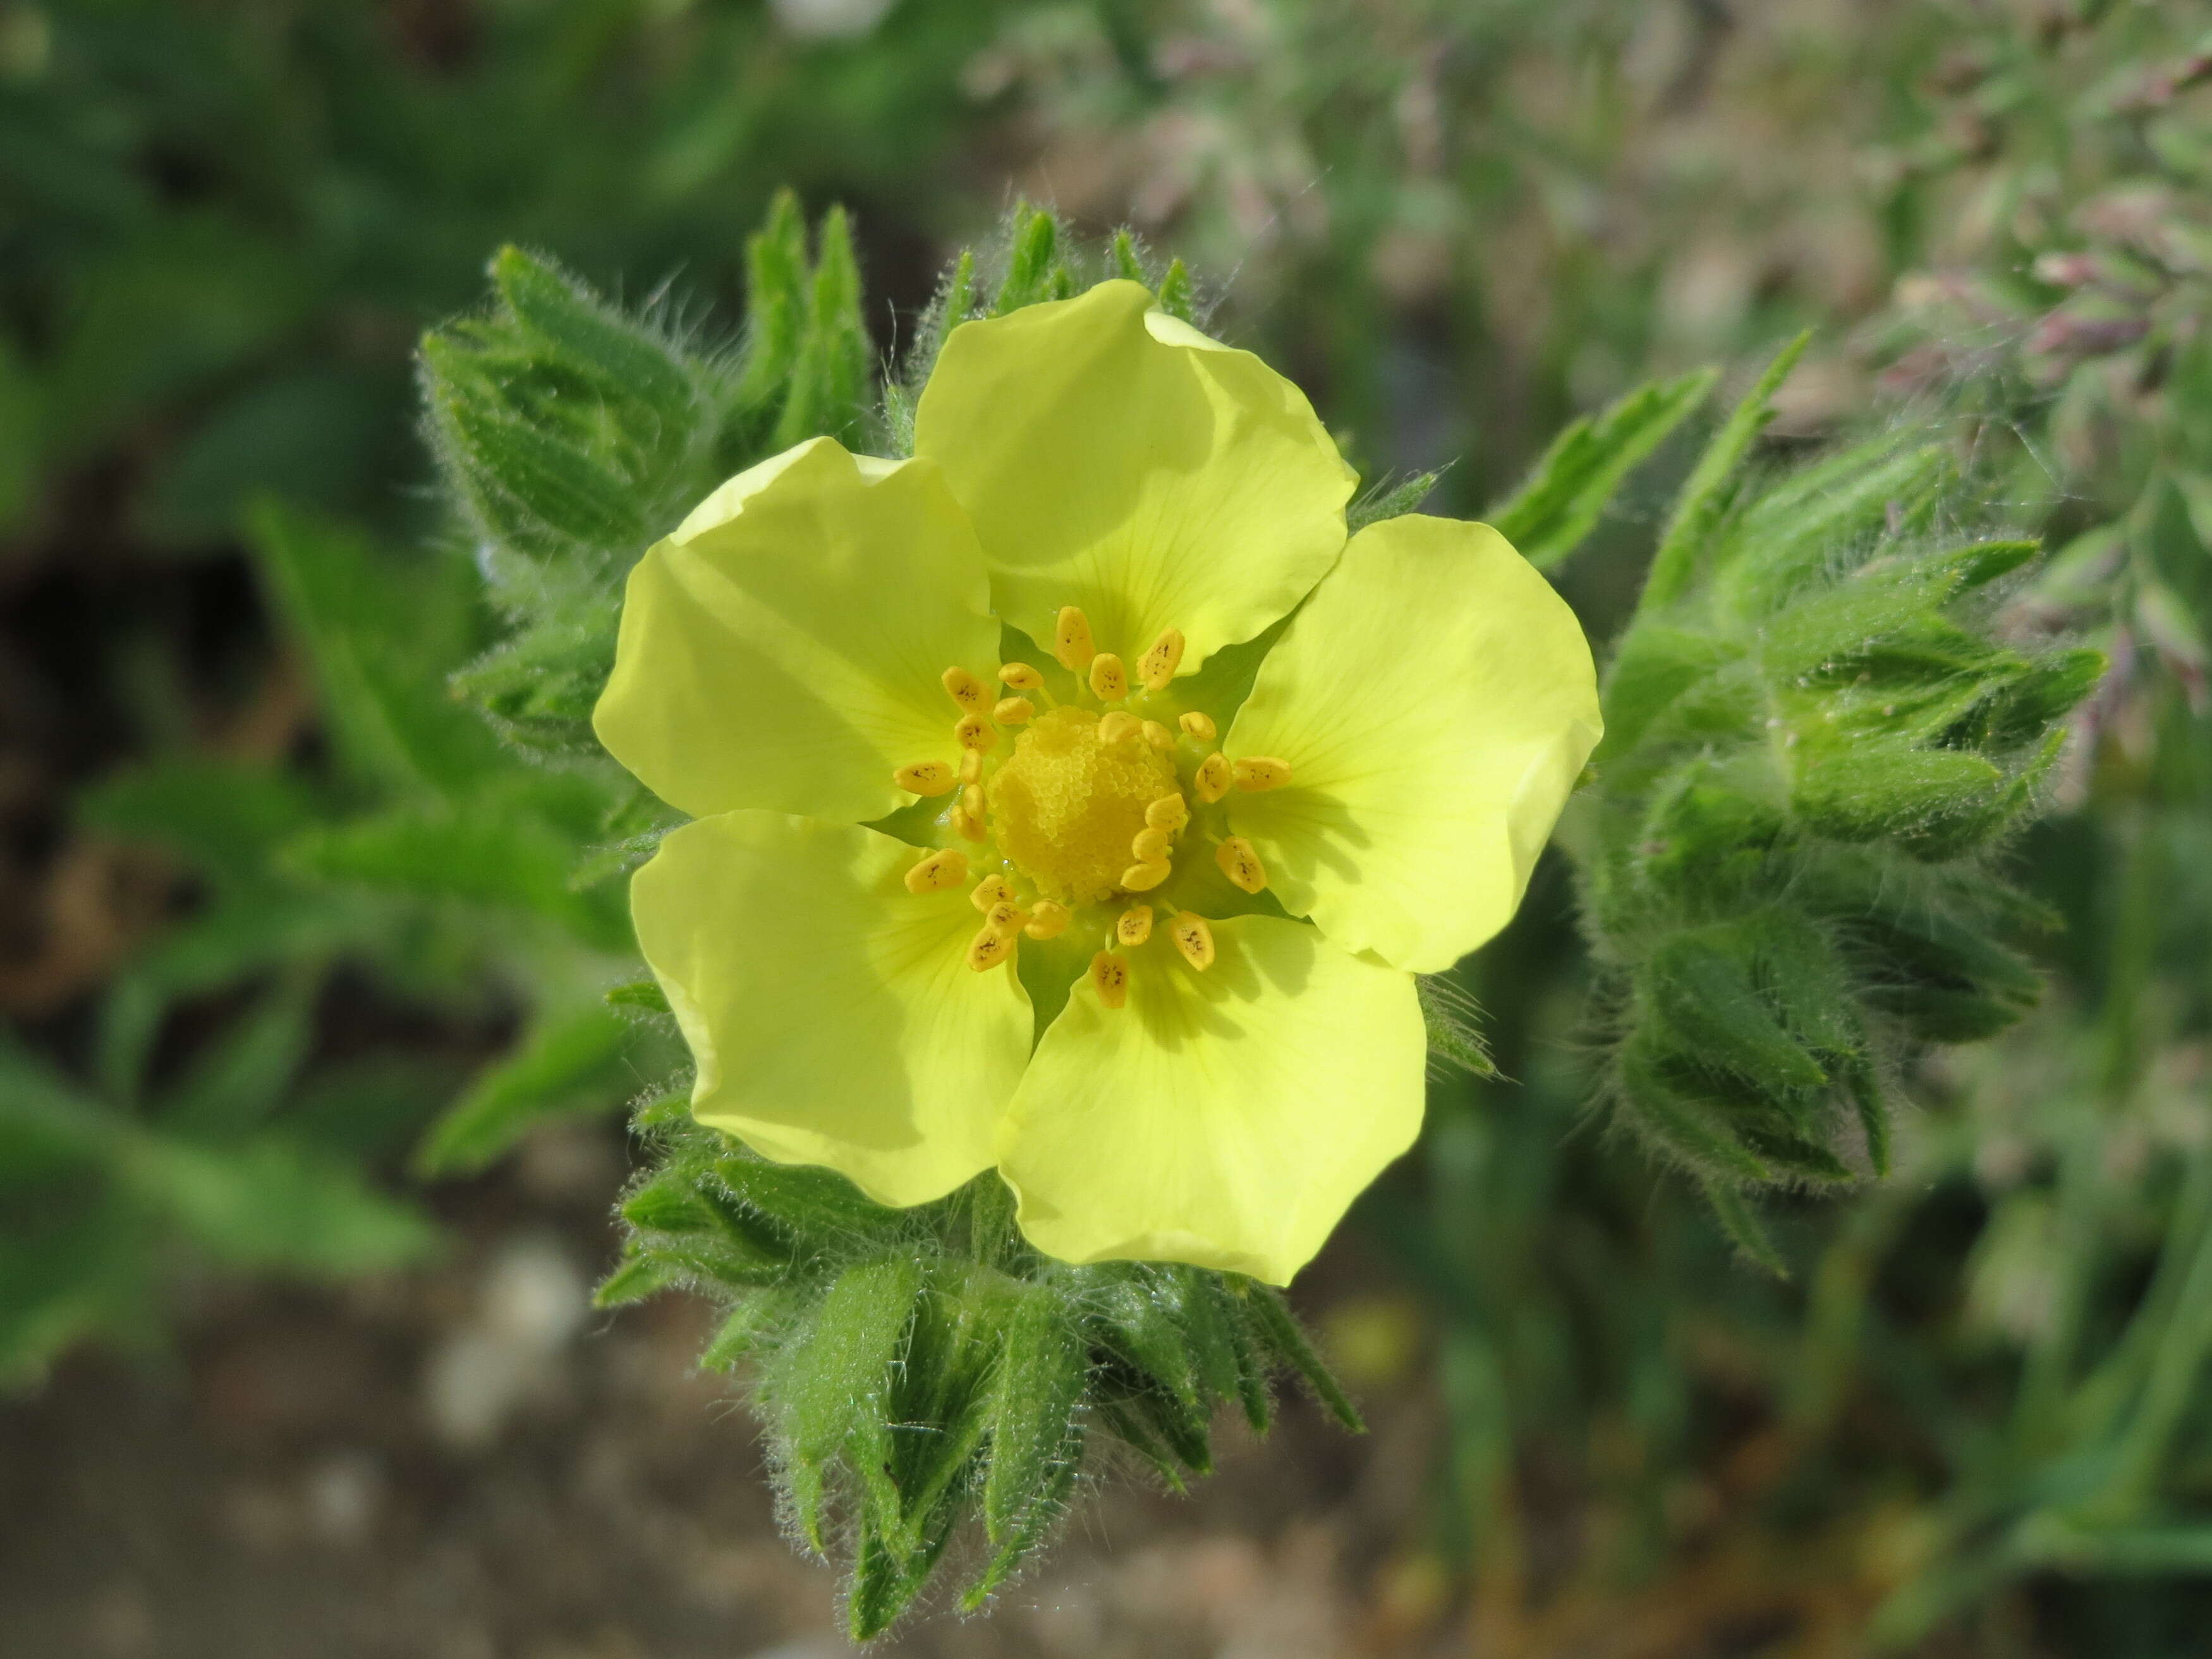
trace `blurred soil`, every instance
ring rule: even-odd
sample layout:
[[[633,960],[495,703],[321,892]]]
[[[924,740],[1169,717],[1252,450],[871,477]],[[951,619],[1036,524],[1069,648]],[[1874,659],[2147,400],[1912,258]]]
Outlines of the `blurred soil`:
[[[336,1290],[210,1291],[182,1321],[172,1351],[139,1360],[80,1353],[35,1397],[0,1405],[0,1653],[19,1659],[823,1659],[851,1651],[838,1637],[833,1572],[798,1555],[776,1530],[755,1430],[727,1380],[694,1369],[710,1311],[675,1297],[610,1316],[587,1309],[588,1285],[615,1256],[603,1206],[623,1176],[620,1139],[597,1127],[544,1134],[498,1176],[444,1194],[455,1247],[434,1270]],[[1374,1431],[1355,1441],[1295,1401],[1265,1446],[1224,1424],[1223,1469],[1187,1498],[1157,1492],[1132,1473],[1103,1470],[1056,1550],[981,1618],[936,1612],[872,1650],[887,1659],[1310,1659],[1435,1651],[1443,1578],[1424,1558],[1392,1559],[1394,1541],[1417,1535],[1435,1419],[1416,1393],[1365,1389]]]

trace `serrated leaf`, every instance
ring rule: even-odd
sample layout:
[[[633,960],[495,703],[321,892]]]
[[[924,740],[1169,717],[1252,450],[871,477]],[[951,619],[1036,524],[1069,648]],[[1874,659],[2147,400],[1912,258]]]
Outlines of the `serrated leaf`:
[[[1674,511],[1654,556],[1642,604],[1644,610],[1665,606],[1683,596],[1696,573],[1698,559],[1725,511],[1737,473],[1757,437],[1774,416],[1771,400],[1810,343],[1810,331],[1799,335],[1771,362],[1750,392],[1711,440],[1676,498]]]
[[[627,1020],[603,1006],[544,1012],[514,1051],[485,1070],[435,1123],[415,1155],[416,1168],[426,1175],[450,1174],[483,1168],[511,1147],[528,1128],[550,1116],[588,1109],[603,1109],[622,1097],[632,1082],[622,1059],[638,1033]]]
[[[1710,369],[1637,387],[1595,416],[1580,417],[1558,434],[1518,490],[1485,516],[1536,568],[1548,570],[1562,562],[1585,540],[1631,471],[1705,402],[1718,376]]]

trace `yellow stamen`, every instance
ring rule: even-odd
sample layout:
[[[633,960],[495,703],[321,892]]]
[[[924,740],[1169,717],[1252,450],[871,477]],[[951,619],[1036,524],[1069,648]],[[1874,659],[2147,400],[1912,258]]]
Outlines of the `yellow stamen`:
[[[968,811],[964,805],[953,808],[949,821],[951,828],[964,839],[979,842],[986,839],[988,832],[987,825],[981,818]]]
[[[965,960],[970,969],[981,973],[1008,962],[1015,953],[1019,933],[998,933],[987,925],[975,936],[967,950]]]
[[[969,784],[962,790],[962,808],[980,824],[988,822],[987,796],[981,784]]]
[[[1245,757],[1234,761],[1232,769],[1237,787],[1247,792],[1261,792],[1282,787],[1291,781],[1291,769],[1287,762],[1267,757]]]
[[[959,768],[959,781],[964,785],[972,785],[981,781],[983,757],[981,750],[970,749],[963,750]]]
[[[1118,747],[1126,744],[1140,734],[1141,723],[1137,717],[1123,710],[1114,710],[1102,716],[1099,725],[1099,738],[1102,742],[1110,747]]]
[[[1170,927],[1170,935],[1178,951],[1195,970],[1203,971],[1212,966],[1216,957],[1215,944],[1209,924],[1202,918],[1187,911],[1178,915]]]
[[[908,870],[902,879],[908,892],[917,895],[947,890],[964,884],[969,872],[967,857],[961,850],[947,848],[928,854]]]
[[[942,762],[928,761],[913,763],[898,768],[894,773],[894,781],[898,787],[925,797],[939,796],[950,792],[956,784],[954,768]]]
[[[1127,696],[1128,689],[1127,674],[1121,658],[1114,653],[1108,653],[1097,655],[1090,665],[1088,679],[1092,693],[1103,702],[1120,702]]]
[[[1035,714],[1034,704],[1026,697],[1012,696],[996,702],[992,712],[992,719],[1000,725],[1023,725],[1030,721]]]
[[[1164,861],[1169,858],[1171,846],[1170,832],[1164,829],[1149,826],[1133,837],[1131,850],[1133,855],[1139,863],[1152,863]]]
[[[989,688],[983,681],[964,668],[954,665],[944,671],[941,680],[946,690],[962,708],[970,714],[979,714],[989,702]]]
[[[970,900],[976,910],[988,913],[997,904],[1013,901],[1015,895],[1012,886],[1003,874],[994,872],[983,877],[970,893]]]
[[[1131,906],[1121,913],[1115,924],[1115,941],[1125,948],[1140,945],[1150,937],[1153,915],[1151,905],[1139,903]]]
[[[1140,659],[1139,668],[1140,681],[1146,689],[1157,691],[1164,689],[1173,678],[1185,652],[1185,637],[1180,630],[1170,628],[1163,631]]]
[[[985,927],[995,933],[1010,936],[1021,932],[1028,921],[1028,912],[1018,904],[1008,900],[994,905],[985,914]]]
[[[1175,735],[1170,729],[1158,721],[1147,720],[1143,722],[1142,730],[1146,742],[1154,749],[1164,752],[1174,749],[1176,740]]]
[[[970,715],[961,719],[955,729],[956,738],[963,749],[980,752],[990,750],[997,744],[997,731],[989,720],[979,715]]]
[[[1023,931],[1030,939],[1042,941],[1054,938],[1066,930],[1071,920],[1071,913],[1067,908],[1050,900],[1040,899],[1030,908],[1030,919]]]
[[[1123,870],[1118,883],[1124,889],[1130,891],[1146,891],[1156,887],[1171,873],[1171,865],[1165,861],[1137,863]]]
[[[1217,727],[1212,718],[1201,711],[1191,710],[1184,713],[1179,717],[1178,724],[1182,731],[1200,743],[1212,743],[1217,735]]]
[[[1156,799],[1147,806],[1145,815],[1146,823],[1150,827],[1165,830],[1171,833],[1182,828],[1189,820],[1188,808],[1180,793]]]
[[[1267,886],[1266,869],[1250,842],[1243,836],[1232,836],[1224,839],[1217,849],[1216,859],[1218,866],[1231,883],[1247,893],[1256,894]]]
[[[1226,757],[1218,750],[1209,756],[1200,764],[1194,779],[1194,792],[1202,802],[1209,804],[1218,802],[1228,793],[1234,781],[1233,770]]]
[[[1042,688],[1043,682],[1042,674],[1031,665],[1019,662],[1011,662],[1000,665],[998,677],[1002,683],[1018,691],[1034,691]]]
[[[1056,620],[1054,651],[1056,659],[1065,667],[1073,672],[1080,672],[1088,668],[1097,653],[1091,629],[1085,614],[1079,607],[1071,605],[1060,609]]]
[[[1090,967],[1090,977],[1101,1005],[1109,1009],[1120,1009],[1127,1003],[1127,965],[1125,960],[1108,951],[1101,951],[1094,955]]]

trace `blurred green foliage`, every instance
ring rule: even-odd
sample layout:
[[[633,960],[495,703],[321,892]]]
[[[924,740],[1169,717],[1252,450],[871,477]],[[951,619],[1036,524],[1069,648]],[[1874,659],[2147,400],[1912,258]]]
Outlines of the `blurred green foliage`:
[[[1504,1079],[1441,1078],[1422,1152],[1362,1203],[1358,1230],[1423,1298],[1444,1437],[1423,1541],[1473,1580],[1472,1636],[1501,1652],[1558,1653],[1596,1633],[1777,1630],[1772,1651],[2190,1655],[2201,1644],[2212,1557],[2212,1107],[2206,1103],[2212,803],[2205,634],[2212,610],[2209,59],[2197,7],[2077,0],[1771,6],[1306,0],[896,6],[875,33],[811,41],[751,3],[499,0],[468,6],[14,3],[0,8],[0,556],[15,593],[86,592],[72,695],[107,712],[30,727],[88,787],[40,831],[161,844],[190,879],[186,913],[61,1013],[29,1004],[0,1090],[0,1363],[27,1377],[81,1336],[149,1340],[179,1261],[327,1275],[408,1260],[430,1237],[364,1170],[478,1168],[548,1114],[607,1111],[680,1058],[633,978],[619,894],[661,821],[585,740],[617,567],[705,484],[795,434],[869,416],[853,390],[924,310],[941,249],[993,216],[1004,161],[1100,227],[1127,220],[1189,257],[1218,327],[1297,373],[1373,474],[1443,472],[1443,511],[1484,503],[1621,647],[1608,681],[1671,669],[1716,695],[1622,732],[1516,926],[1442,988],[1479,998]],[[1776,398],[1780,419],[1691,523],[1664,514],[1695,453],[1673,430],[1709,390],[1690,370],[1763,352],[1806,323],[1829,324]],[[428,506],[408,375],[419,330],[477,302],[486,253],[507,243],[553,252],[494,262],[494,295],[424,359],[438,447],[502,441],[575,497],[462,485],[458,526]],[[1680,1097],[1722,1134],[1682,1160],[1705,1173],[1744,1148],[1772,1174],[1778,1110],[1799,1179],[1858,1170],[1890,1122],[1889,1178],[1819,1200],[1677,1178],[1623,1133]],[[1856,670],[1798,685],[1765,672],[1810,599],[1885,608]],[[1857,1027],[1808,1025],[1772,969],[1777,902],[1828,940]],[[282,688],[288,661],[313,683],[317,732],[254,744],[227,736]],[[2086,686],[2091,650],[2112,665],[2055,761],[2021,736]],[[1978,1048],[1922,1058],[1901,1037],[1984,1036],[2047,975],[2045,1011]],[[777,207],[782,185],[852,207],[860,251]],[[1730,575],[1793,544],[1819,555],[1780,602]],[[563,270],[614,292],[670,274],[714,307],[605,304]],[[1856,781],[1831,789],[1805,765],[1831,714],[1875,738],[1832,753]],[[203,639],[225,571],[249,570],[262,615]],[[2023,575],[1992,576],[1994,522],[2056,550]],[[1656,844],[1744,848],[1757,859],[1671,872]],[[1865,436],[1810,474],[1777,464],[1840,427]],[[2030,783],[2061,811],[2021,837],[2001,823]],[[1729,690],[1754,680],[1784,705],[1761,726]],[[1666,1048],[1761,1056],[1681,1073]],[[1869,1058],[1894,1115],[1858,1115]],[[1791,1276],[1728,1265],[1745,1240]],[[183,613],[130,608],[183,580]],[[1906,883],[1850,891],[1874,857]],[[1568,926],[1578,875],[1593,951]]]

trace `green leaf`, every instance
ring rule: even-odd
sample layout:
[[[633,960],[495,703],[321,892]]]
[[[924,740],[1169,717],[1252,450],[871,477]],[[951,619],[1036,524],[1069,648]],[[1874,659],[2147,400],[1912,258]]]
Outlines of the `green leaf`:
[[[1711,440],[1677,496],[1673,514],[1655,556],[1639,609],[1648,611],[1670,605],[1684,595],[1696,573],[1698,558],[1724,515],[1736,475],[1754,441],[1774,416],[1771,400],[1810,343],[1810,331],[1799,335],[1773,359],[1751,391]]]
[[[272,1135],[210,1148],[173,1138],[148,1136],[134,1142],[120,1168],[138,1200],[169,1217],[198,1248],[225,1265],[336,1278],[401,1267],[422,1259],[436,1241],[434,1228],[415,1212],[372,1190],[356,1170]]]
[[[313,665],[324,716],[351,776],[365,783],[412,791],[469,787],[504,764],[497,743],[472,714],[447,697],[440,682],[447,649],[464,647],[470,626],[465,592],[453,586],[452,567],[407,569],[397,557],[381,554],[355,531],[265,502],[249,514],[249,538],[278,611]]]
[[[891,1367],[907,1331],[921,1288],[920,1271],[912,1259],[896,1257],[862,1261],[842,1270],[799,1339],[793,1342],[765,1382],[788,1449],[797,1524],[811,1547],[823,1550],[823,1504],[826,1469],[857,1440],[853,1455],[863,1480],[880,1471],[889,1431],[881,1416]]]
[[[437,1121],[416,1152],[415,1165],[424,1175],[445,1175],[481,1169],[507,1151],[529,1128],[550,1116],[608,1108],[632,1085],[623,1059],[637,1032],[629,1022],[604,1006],[543,1013],[514,1051],[487,1069]]]
[[[987,1534],[998,1553],[975,1596],[986,1595],[1015,1564],[1007,1557],[1011,1547],[1030,1543],[1042,1532],[1040,1505],[1050,1510],[1063,1472],[1079,1458],[1083,1437],[1079,1413],[1089,1372],[1089,1358],[1078,1333],[1065,1316],[1059,1297],[1048,1288],[1026,1287],[1016,1293],[990,1395],[990,1458],[981,1502]]]
[[[1716,1219],[1741,1255],[1776,1278],[1787,1280],[1790,1276],[1788,1264],[1765,1229],[1750,1203],[1738,1189],[1723,1182],[1706,1181],[1701,1186]]]
[[[1292,1370],[1345,1429],[1354,1433],[1364,1433],[1365,1426],[1358,1411],[1312,1346],[1281,1294],[1272,1288],[1244,1279],[1227,1281],[1251,1318],[1254,1330],[1267,1350],[1281,1363]]]
[[[1520,489],[1486,514],[1489,521],[1537,568],[1547,570],[1565,560],[1590,534],[1627,475],[1707,398],[1718,374],[1709,368],[1668,380],[1647,383],[1615,401],[1597,416],[1579,417],[1554,439]]]

